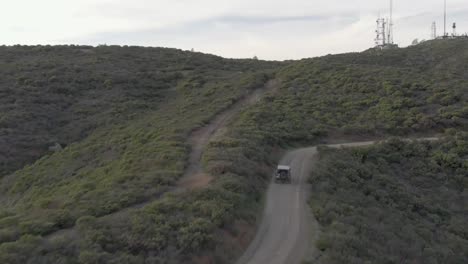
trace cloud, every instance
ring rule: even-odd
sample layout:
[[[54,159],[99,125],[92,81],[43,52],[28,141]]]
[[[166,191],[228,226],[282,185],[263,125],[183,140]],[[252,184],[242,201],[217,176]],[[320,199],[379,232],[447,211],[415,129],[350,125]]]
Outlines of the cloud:
[[[236,16],[227,16],[210,19],[206,22],[213,21],[224,23],[235,24],[243,24],[254,25],[263,24],[284,23],[300,21],[304,22],[311,21],[316,21],[327,20],[327,17],[323,16]]]
[[[379,12],[384,16],[388,7],[388,0],[357,0],[353,1],[333,0],[322,1],[314,0],[197,0],[83,0],[79,1],[63,0],[45,0],[41,1],[15,0],[3,5],[0,15],[0,44],[49,44],[65,44],[69,43],[99,45],[104,43],[172,47],[202,51],[228,57],[251,57],[256,55],[264,59],[294,59],[322,55],[330,53],[364,50],[373,45],[375,20]],[[409,1],[395,0],[395,40],[402,45],[409,45],[414,38],[429,38],[431,22],[436,21],[441,27],[443,0],[419,0]],[[449,5],[449,21],[458,21],[458,32],[468,31],[468,2],[464,0],[450,0]]]
[[[115,44],[140,45],[146,43],[157,46],[176,47],[187,49],[195,48],[197,50],[222,55],[228,57],[251,57],[255,55],[268,59],[298,58],[303,56],[297,51],[305,51],[300,46],[312,47],[316,37],[328,34],[345,26],[359,21],[359,17],[350,15],[344,16],[337,17],[315,16],[273,16],[265,17],[243,16],[223,16],[184,23],[168,27],[148,29],[137,31],[119,31],[103,32],[78,39],[68,40],[63,40],[64,43],[72,42],[74,43]]]

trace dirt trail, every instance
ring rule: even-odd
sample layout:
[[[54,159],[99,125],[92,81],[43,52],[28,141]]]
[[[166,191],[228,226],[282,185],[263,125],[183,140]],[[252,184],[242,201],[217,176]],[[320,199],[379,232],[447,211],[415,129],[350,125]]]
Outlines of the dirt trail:
[[[256,235],[254,239],[242,257],[238,260],[237,264],[297,264],[304,260],[314,260],[319,256],[319,252],[315,249],[314,244],[318,238],[320,233],[320,227],[307,204],[307,200],[311,189],[307,182],[307,180],[316,162],[317,146],[295,150],[287,153],[280,162],[283,165],[287,165],[291,166],[292,178],[292,184],[288,185],[274,184],[270,184],[266,197],[266,205],[264,211],[263,218]],[[361,142],[327,145],[334,148],[366,146],[374,144],[375,140],[366,142]],[[437,140],[437,138],[425,138],[419,140]]]
[[[264,87],[254,91],[237,102],[229,108],[219,114],[208,124],[192,132],[188,141],[191,147],[191,152],[189,157],[188,166],[183,176],[178,183],[178,187],[185,189],[201,188],[209,184],[212,179],[210,175],[203,173],[201,161],[203,152],[205,148],[212,139],[222,133],[227,123],[243,109],[258,102],[266,92],[275,90],[279,86],[277,80],[270,80]]]
[[[266,83],[264,87],[257,89],[246,95],[227,109],[215,116],[214,119],[204,126],[193,131],[188,140],[191,147],[191,151],[188,164],[183,176],[179,181],[176,187],[160,194],[156,197],[141,203],[132,205],[107,215],[99,217],[99,219],[117,219],[131,210],[141,208],[147,205],[156,199],[167,193],[180,193],[187,190],[205,187],[209,184],[212,179],[210,175],[203,173],[201,162],[202,155],[204,150],[207,145],[215,136],[219,136],[223,131],[228,122],[244,108],[257,103],[267,92],[274,91],[280,86],[278,80],[271,80]],[[75,226],[67,229],[62,229],[47,235],[43,238],[49,240],[59,236],[76,236]]]

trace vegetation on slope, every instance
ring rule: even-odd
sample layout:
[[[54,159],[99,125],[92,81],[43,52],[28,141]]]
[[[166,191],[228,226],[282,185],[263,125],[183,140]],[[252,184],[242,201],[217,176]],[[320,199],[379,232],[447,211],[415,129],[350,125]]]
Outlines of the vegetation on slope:
[[[242,250],[240,241],[253,235],[244,227],[255,222],[256,210],[261,207],[261,197],[270,177],[269,168],[276,162],[273,153],[292,144],[309,144],[342,134],[351,136],[426,133],[447,128],[465,129],[467,125],[467,90],[466,61],[468,54],[466,41],[429,42],[409,49],[385,51],[372,50],[358,54],[349,54],[312,59],[292,63],[277,72],[276,76],[282,83],[278,91],[267,96],[256,105],[247,109],[233,121],[226,133],[212,142],[204,154],[204,167],[215,179],[208,188],[186,193],[165,195],[142,208],[129,210],[121,215],[99,217],[129,204],[120,195],[147,193],[143,197],[150,197],[157,188],[136,188],[128,192],[124,191],[158,179],[157,172],[166,171],[174,173],[168,185],[161,184],[163,188],[171,186],[171,180],[177,178],[184,166],[187,150],[185,140],[189,131],[221,109],[228,106],[232,100],[227,99],[209,111],[203,111],[218,98],[240,97],[252,80],[266,81],[264,74],[253,75],[239,84],[237,75],[193,89],[186,97],[181,91],[173,94],[174,98],[138,120],[132,120],[122,125],[122,130],[133,131],[120,155],[134,154],[131,164],[137,162],[130,181],[119,182],[109,172],[107,178],[118,187],[101,189],[110,196],[83,190],[85,194],[92,193],[94,198],[107,197],[95,204],[82,205],[81,214],[74,216],[78,228],[72,232],[59,233],[45,239],[40,237],[41,232],[9,233],[19,228],[12,225],[20,214],[31,215],[29,209],[39,207],[27,200],[12,205],[0,220],[1,229],[14,239],[0,245],[0,259],[7,263],[22,263],[33,259],[38,263],[62,262],[67,263],[188,263],[211,259],[218,263],[231,263]],[[156,124],[169,118],[174,121],[163,136],[157,137],[156,142],[178,142],[173,145],[151,150],[154,155],[165,154],[163,162],[153,165],[146,182],[139,170],[149,163],[137,163],[149,153],[139,151],[149,144],[153,144],[154,139],[137,143],[146,135],[135,132],[150,124],[146,131],[153,133],[164,126]],[[174,112],[158,109],[175,109],[186,101],[197,101],[183,112]],[[98,129],[85,140],[113,137],[115,131],[109,136]],[[276,66],[259,61],[259,65],[240,64],[257,69],[268,69]],[[36,183],[27,189],[33,194],[44,186]],[[5,190],[10,191],[17,177],[7,177],[9,184]],[[93,208],[106,208],[110,202],[112,209],[94,213]],[[217,87],[209,97],[202,96],[210,87]],[[85,183],[87,176],[81,180],[71,175],[72,182]],[[106,144],[98,154],[100,160],[108,148]],[[56,155],[61,158],[59,153],[40,161],[47,162]],[[0,199],[6,204],[12,195]],[[70,209],[75,212],[74,203],[78,200],[72,200]],[[36,169],[49,168],[45,162]],[[452,49],[457,49],[461,52],[454,57]],[[221,84],[226,82],[236,84],[226,87]],[[192,85],[196,80],[188,79],[186,83]],[[53,224],[49,231],[60,227]],[[83,158],[89,152],[83,148]],[[126,149],[135,147],[133,153]],[[187,125],[171,127],[181,123]],[[79,184],[75,190],[82,190]],[[166,113],[166,118],[158,119]]]
[[[206,167],[221,181],[227,180],[236,182],[236,188],[244,197],[248,197],[249,205],[261,203],[261,195],[270,178],[270,169],[276,162],[273,154],[280,148],[317,143],[335,137],[373,137],[394,135],[425,134],[432,133],[450,128],[461,130],[467,130],[468,80],[465,62],[468,56],[468,46],[466,40],[456,41],[429,42],[419,47],[381,52],[373,50],[358,54],[339,55],[301,61],[285,67],[277,73],[277,78],[283,82],[280,89],[274,94],[267,96],[258,104],[246,110],[231,124],[230,129],[223,137],[211,143],[205,154]],[[235,205],[242,209],[244,199],[237,199]],[[420,58],[437,58],[430,63]],[[455,49],[461,53],[455,55],[449,51]],[[254,224],[255,218],[244,218]],[[449,67],[441,67],[449,62],[453,64]],[[227,191],[231,191],[230,186],[222,188]],[[453,98],[450,102],[440,98]],[[392,66],[387,65],[388,61],[392,61]],[[388,57],[387,61],[381,58]]]
[[[468,58],[468,53],[466,40],[450,42],[430,42],[418,46],[390,51],[370,50],[363,53],[329,56],[314,60],[306,60],[284,68],[278,75],[286,83],[284,93],[266,107],[273,109],[283,108],[285,110],[272,112],[271,118],[263,118],[273,125],[279,123],[283,125],[278,129],[292,131],[289,136],[292,140],[310,137],[310,131],[322,131],[354,135],[358,134],[371,135],[387,133],[402,135],[415,132],[440,130],[449,127],[467,128],[468,124],[468,91],[468,66],[465,62]],[[460,53],[452,52],[457,49]]]
[[[468,198],[468,133],[458,133],[438,142],[416,142],[410,143],[396,139],[372,147],[341,149],[322,149],[311,179],[313,194],[310,201],[314,214],[322,226],[322,233],[316,246],[323,252],[317,263],[466,263],[468,259],[468,236],[466,202]]]
[[[57,96],[50,86],[34,87],[41,91],[30,95],[21,90],[28,87],[18,84],[19,93],[25,93],[27,108],[13,107],[2,110],[3,121],[5,152],[9,159],[2,171],[7,172],[28,161],[31,157],[9,152],[9,148],[16,149],[21,139],[30,137],[32,141],[37,139],[39,145],[58,135],[64,139],[71,138],[65,144],[66,148],[49,154],[46,149],[37,150],[37,156],[44,155],[34,163],[3,177],[0,186],[0,259],[2,263],[24,263],[24,259],[37,259],[43,249],[38,246],[47,244],[39,238],[61,229],[89,221],[79,220],[106,215],[124,208],[156,198],[173,187],[185,169],[188,150],[186,139],[190,132],[209,120],[217,113],[228,107],[252,90],[263,86],[268,79],[268,70],[278,64],[256,61],[226,60],[218,57],[174,50],[112,47],[87,48],[79,47],[7,47],[5,53],[14,53],[4,66],[9,69],[9,64],[30,63],[32,57],[50,61],[59,69],[78,65],[88,70],[88,74],[74,76],[72,71],[68,77],[78,79],[81,84],[74,83],[67,78],[68,74],[60,75],[64,82],[60,83],[63,95]],[[109,86],[89,87],[88,77],[95,67],[74,59],[75,53],[108,58],[104,62],[96,64],[103,72],[98,82],[105,82],[106,76],[116,71],[132,71],[120,77],[123,83]],[[42,98],[54,98],[58,100],[50,103],[51,107],[62,107],[60,101],[72,105],[57,116],[57,112],[45,110],[43,102],[33,100],[36,95]],[[77,115],[74,107],[92,99],[96,108],[85,108],[88,112],[82,115]],[[28,78],[46,78],[40,60],[35,69]],[[18,126],[12,125],[21,111],[30,111],[31,119],[25,119]],[[76,254],[82,251],[73,251],[74,242],[62,245],[72,252],[70,262],[77,261]],[[170,68],[172,79],[158,78],[158,71]],[[92,129],[84,128],[85,119],[93,123]],[[22,100],[18,94],[13,94],[7,100]],[[55,118],[62,119],[67,122],[53,125]],[[36,139],[36,133],[45,135]],[[59,261],[47,259],[46,263]],[[32,144],[30,149],[35,150],[36,145]],[[130,83],[131,78],[140,79]],[[49,130],[45,123],[54,128]],[[30,243],[35,250],[29,250]],[[12,75],[18,73],[11,70]]]
[[[82,140],[98,128],[105,126],[118,125],[137,119],[142,115],[156,111],[166,98],[178,85],[185,86],[187,90],[210,86],[212,90],[206,89],[205,93],[213,95],[217,86],[230,86],[233,80],[244,78],[250,72],[276,65],[275,63],[247,60],[229,60],[214,56],[191,52],[183,52],[175,49],[102,46],[96,48],[85,46],[20,46],[8,47],[2,46],[0,50],[0,133],[0,178],[33,162],[44,155],[53,153],[48,149],[57,143],[63,146]],[[197,96],[205,95],[201,92]]]

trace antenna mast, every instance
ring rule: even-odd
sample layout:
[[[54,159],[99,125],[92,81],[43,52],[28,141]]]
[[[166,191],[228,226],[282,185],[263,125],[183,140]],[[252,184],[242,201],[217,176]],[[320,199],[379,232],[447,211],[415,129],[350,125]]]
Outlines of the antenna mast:
[[[436,22],[433,22],[432,24],[431,33],[431,37],[432,39],[436,39],[437,37],[437,31]]]
[[[447,37],[446,25],[447,11],[447,7],[446,9],[447,4],[445,3],[448,1],[444,0],[444,38]]]
[[[393,44],[394,43],[393,40],[393,0],[390,0],[390,15],[388,27],[388,36],[387,40],[389,44]]]

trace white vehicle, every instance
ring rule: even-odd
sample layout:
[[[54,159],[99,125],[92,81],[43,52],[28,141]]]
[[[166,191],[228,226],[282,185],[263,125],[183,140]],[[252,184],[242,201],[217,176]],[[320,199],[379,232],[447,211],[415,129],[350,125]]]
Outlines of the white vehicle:
[[[288,166],[283,165],[279,165],[275,173],[275,179],[274,177],[275,183],[291,183],[291,168]]]

